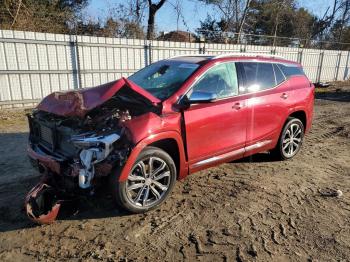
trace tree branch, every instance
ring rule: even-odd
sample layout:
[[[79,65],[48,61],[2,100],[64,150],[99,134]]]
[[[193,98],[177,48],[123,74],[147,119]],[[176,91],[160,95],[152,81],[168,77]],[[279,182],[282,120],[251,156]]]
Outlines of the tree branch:
[[[244,10],[243,15],[241,19],[239,28],[238,37],[238,43],[240,40],[240,36],[243,29],[243,25],[244,25],[247,14],[250,6],[251,0],[247,0],[246,5]]]
[[[11,28],[13,27],[15,23],[19,13],[20,8],[22,4],[22,0],[19,0],[18,7],[14,18],[12,23]]]
[[[167,0],[161,0],[156,6],[156,8],[157,10],[161,8],[166,1]]]
[[[5,4],[4,4],[6,9],[11,17],[14,18],[14,16],[11,11],[9,5],[7,1],[6,0]]]

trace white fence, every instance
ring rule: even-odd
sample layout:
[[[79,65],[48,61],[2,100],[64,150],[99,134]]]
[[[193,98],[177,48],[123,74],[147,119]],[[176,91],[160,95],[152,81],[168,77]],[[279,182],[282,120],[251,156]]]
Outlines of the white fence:
[[[54,34],[31,32],[0,30],[0,108],[11,107],[32,106],[45,96],[54,91],[83,88],[97,85],[126,76],[153,62],[176,55],[185,54],[219,54],[229,52],[251,52],[277,54],[291,60],[300,62],[309,78],[314,82],[323,81],[344,80],[348,78],[349,56],[349,51],[343,51],[264,46],[197,43],[192,43],[157,41],[148,41],[136,39],[111,38]]]

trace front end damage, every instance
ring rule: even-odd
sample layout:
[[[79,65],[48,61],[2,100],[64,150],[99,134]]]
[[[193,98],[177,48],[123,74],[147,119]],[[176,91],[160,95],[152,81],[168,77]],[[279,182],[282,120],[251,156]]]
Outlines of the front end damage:
[[[30,130],[28,154],[32,163],[43,175],[42,181],[29,192],[25,200],[25,209],[29,218],[37,223],[52,223],[58,215],[61,207],[66,201],[70,201],[82,195],[93,195],[95,189],[103,179],[107,177],[116,169],[124,165],[134,145],[133,139],[125,123],[139,116],[150,112],[160,114],[161,106],[160,101],[124,78],[120,80],[95,88],[65,93],[54,93],[45,98],[32,113],[28,115]]]
[[[53,222],[57,217],[63,200],[57,196],[57,190],[45,183],[40,183],[33,187],[27,195],[25,201],[26,202],[25,209],[27,215],[32,221],[43,224],[48,224]]]

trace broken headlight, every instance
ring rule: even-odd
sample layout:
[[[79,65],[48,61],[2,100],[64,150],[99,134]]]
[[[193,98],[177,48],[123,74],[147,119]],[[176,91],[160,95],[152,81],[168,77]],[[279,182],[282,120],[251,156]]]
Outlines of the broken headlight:
[[[121,137],[117,134],[113,133],[108,135],[88,136],[76,136],[71,139],[72,143],[77,147],[82,149],[79,156],[80,158],[80,162],[82,167],[79,171],[79,186],[85,189],[91,187],[91,182],[94,176],[95,170],[94,165],[102,161],[107,158],[107,157],[113,149],[113,143]]]

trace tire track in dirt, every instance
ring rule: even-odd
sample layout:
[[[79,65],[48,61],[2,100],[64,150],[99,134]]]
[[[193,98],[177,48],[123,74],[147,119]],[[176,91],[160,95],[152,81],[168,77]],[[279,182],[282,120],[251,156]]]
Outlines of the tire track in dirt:
[[[49,261],[66,260],[111,261],[176,261],[284,261],[331,260],[346,261],[350,259],[350,141],[347,127],[350,122],[350,103],[320,100],[316,100],[314,125],[311,132],[306,137],[301,153],[290,161],[283,162],[271,161],[268,154],[260,154],[254,157],[225,164],[198,173],[178,182],[172,195],[159,209],[144,215],[128,215],[116,209],[107,196],[89,203],[78,215],[48,226],[33,226],[19,211],[25,193],[38,178],[31,173],[26,177],[16,167],[16,157],[9,157],[1,168],[11,174],[11,178],[0,176],[0,261],[26,260],[44,260]],[[320,196],[318,189],[328,187],[340,188],[343,192],[342,198],[327,198]],[[14,147],[22,147],[23,137],[7,135],[0,138],[0,143],[6,143],[5,138],[10,138]],[[24,167],[30,170],[29,164],[23,163]]]

